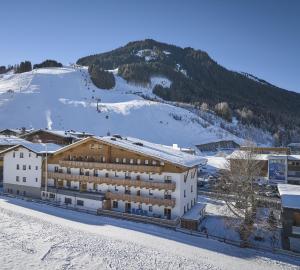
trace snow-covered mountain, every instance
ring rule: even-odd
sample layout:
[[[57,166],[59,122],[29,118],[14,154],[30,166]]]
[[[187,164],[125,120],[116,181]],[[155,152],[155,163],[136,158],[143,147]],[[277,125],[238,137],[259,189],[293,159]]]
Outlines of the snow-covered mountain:
[[[30,72],[19,74],[8,73],[0,76],[0,128],[14,128],[19,127],[44,128],[64,130],[72,129],[88,131],[98,135],[115,134],[121,134],[125,136],[132,136],[169,145],[175,143],[183,147],[224,139],[233,139],[241,143],[241,139],[218,126],[213,125],[199,116],[185,109],[158,101],[153,101],[142,98],[142,96],[156,97],[152,92],[153,87],[158,83],[168,88],[172,82],[162,77],[153,77],[150,85],[142,86],[130,84],[117,75],[115,70],[116,86],[111,90],[102,90],[95,87],[90,80],[87,68],[75,66],[71,67],[36,69]]]

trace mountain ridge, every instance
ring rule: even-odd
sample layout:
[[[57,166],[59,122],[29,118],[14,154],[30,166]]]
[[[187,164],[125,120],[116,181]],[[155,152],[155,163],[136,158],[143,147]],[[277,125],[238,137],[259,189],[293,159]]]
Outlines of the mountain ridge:
[[[292,91],[283,89],[247,73],[242,74],[222,67],[205,52],[188,47],[184,48],[159,42],[151,39],[146,40],[130,42],[126,45],[111,51],[80,58],[77,63],[81,65],[89,66],[94,64],[104,69],[112,69],[119,68],[119,75],[129,82],[148,83],[152,75],[162,75],[171,80],[172,84],[169,89],[158,85],[154,90],[155,94],[166,100],[184,102],[193,104],[206,102],[212,109],[218,102],[228,102],[234,116],[246,124],[250,124],[268,131],[277,136],[279,144],[284,144],[295,139],[300,133],[300,94]],[[238,112],[244,110],[251,110],[252,119],[244,119]]]

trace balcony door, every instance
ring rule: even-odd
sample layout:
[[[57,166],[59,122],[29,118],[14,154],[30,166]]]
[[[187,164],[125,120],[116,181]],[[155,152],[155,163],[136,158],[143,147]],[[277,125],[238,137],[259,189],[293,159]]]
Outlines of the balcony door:
[[[164,211],[164,215],[167,219],[171,219],[171,209],[169,208],[165,208]]]
[[[125,204],[125,211],[126,213],[130,213],[131,211],[131,203],[127,202]]]

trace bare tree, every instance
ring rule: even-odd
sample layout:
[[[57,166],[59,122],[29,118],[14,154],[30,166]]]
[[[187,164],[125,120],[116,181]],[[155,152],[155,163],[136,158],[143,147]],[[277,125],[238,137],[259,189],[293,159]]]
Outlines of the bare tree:
[[[256,158],[256,154],[248,146],[247,151],[239,151],[233,153],[227,163],[225,170],[222,171],[220,180],[216,186],[217,191],[225,202],[228,208],[236,218],[236,222],[231,226],[236,226],[240,234],[241,239],[246,242],[249,237],[252,230],[255,219],[258,204],[257,195],[258,188],[255,182],[261,174],[262,168],[262,163]]]

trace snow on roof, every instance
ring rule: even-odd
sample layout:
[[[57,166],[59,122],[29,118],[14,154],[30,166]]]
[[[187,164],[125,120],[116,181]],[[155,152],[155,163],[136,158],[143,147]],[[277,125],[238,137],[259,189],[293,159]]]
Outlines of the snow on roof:
[[[15,145],[25,143],[29,142],[25,140],[15,136],[12,136],[0,135],[0,145]]]
[[[31,151],[36,153],[39,154],[49,153],[53,153],[62,148],[61,146],[56,144],[50,143],[33,143],[23,140],[26,141],[19,144],[15,145],[7,149],[2,151],[1,154],[11,151],[19,147],[24,147]]]
[[[167,146],[159,144],[152,143],[147,141],[135,138],[129,137],[125,137],[121,139],[115,137],[108,136],[104,137],[94,137],[100,140],[132,151],[151,156],[175,164],[185,167],[193,167],[201,164],[206,163],[206,159],[200,156],[193,155],[185,153],[179,150],[175,149],[171,146]]]
[[[249,157],[246,155],[247,151],[237,150],[234,151],[234,152],[227,156],[227,159],[245,159]],[[268,158],[270,155],[274,156],[274,154],[259,154],[253,153],[253,159],[255,158],[257,160],[268,160]]]
[[[182,216],[182,219],[191,220],[199,220],[202,216],[202,211],[205,209],[206,205],[207,204],[200,203],[198,202],[187,212]]]
[[[44,132],[50,133],[61,137],[68,138],[72,137],[73,138],[78,138],[73,134],[75,133],[61,130],[56,130],[42,129],[38,129],[40,130],[36,130],[25,135],[33,134],[41,131]]]
[[[281,196],[282,205],[285,209],[286,208],[300,209],[300,186],[289,184],[278,184],[278,188],[280,196]]]
[[[289,146],[287,147],[300,147],[300,143],[291,143],[287,145]]]

